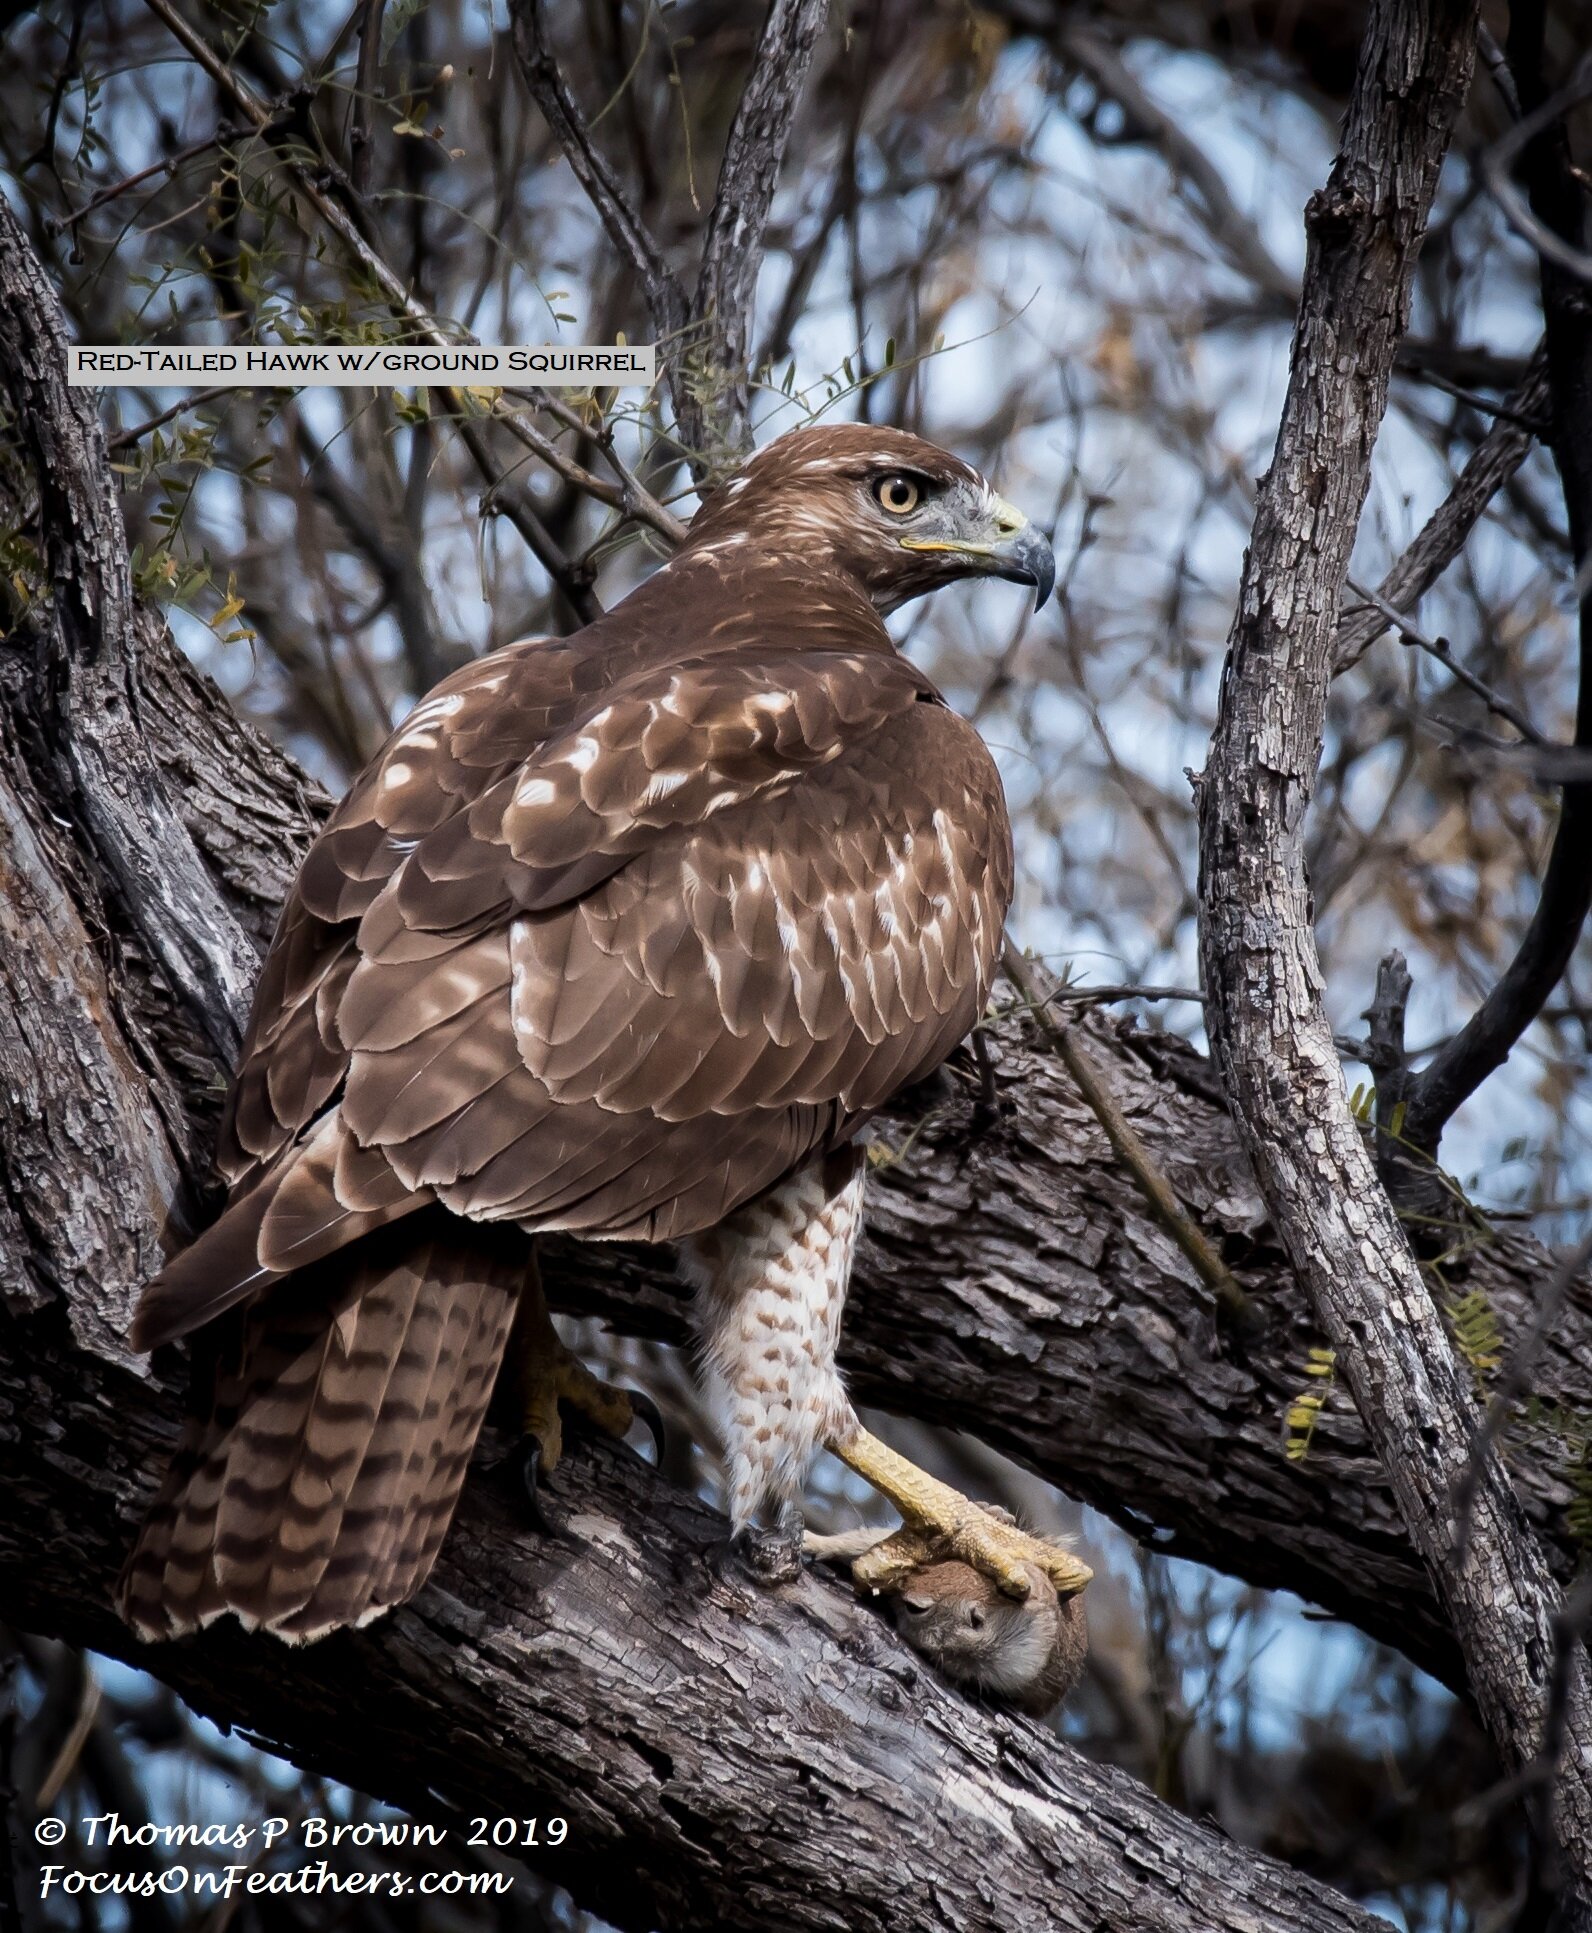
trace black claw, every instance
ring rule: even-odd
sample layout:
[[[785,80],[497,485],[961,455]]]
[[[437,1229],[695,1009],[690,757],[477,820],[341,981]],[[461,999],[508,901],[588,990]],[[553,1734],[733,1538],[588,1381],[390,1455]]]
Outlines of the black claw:
[[[526,1434],[512,1454],[522,1490],[527,1514],[533,1527],[544,1536],[557,1535],[556,1528],[549,1520],[542,1506],[540,1486],[542,1460],[544,1453],[541,1441],[533,1434]]]
[[[660,1408],[651,1396],[642,1391],[631,1389],[626,1392],[633,1413],[648,1429],[655,1447],[657,1464],[661,1466],[667,1450],[667,1432],[665,1422]]]
[[[968,1123],[968,1140],[980,1140],[1000,1119],[1000,1102],[994,1067],[987,1042],[981,1029],[976,1029],[971,1036],[972,1051],[979,1077],[979,1089]]]
[[[800,1575],[802,1567],[802,1543],[799,1529],[793,1537],[790,1531],[748,1527],[732,1535],[729,1547],[745,1569],[763,1586],[788,1584]]]

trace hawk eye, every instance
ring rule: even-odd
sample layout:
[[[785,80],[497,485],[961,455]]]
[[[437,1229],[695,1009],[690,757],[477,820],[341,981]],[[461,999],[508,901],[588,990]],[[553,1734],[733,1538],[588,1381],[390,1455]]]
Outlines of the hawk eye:
[[[923,495],[920,485],[911,477],[901,473],[893,473],[876,480],[872,492],[880,506],[892,515],[905,516],[917,507]]]

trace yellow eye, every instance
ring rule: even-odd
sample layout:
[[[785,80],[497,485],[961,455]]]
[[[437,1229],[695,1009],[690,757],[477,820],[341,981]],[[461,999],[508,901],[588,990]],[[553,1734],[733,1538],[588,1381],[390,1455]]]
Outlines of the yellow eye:
[[[881,507],[892,515],[905,516],[918,507],[922,494],[920,487],[912,478],[903,474],[892,474],[879,479],[874,486],[874,496]]]

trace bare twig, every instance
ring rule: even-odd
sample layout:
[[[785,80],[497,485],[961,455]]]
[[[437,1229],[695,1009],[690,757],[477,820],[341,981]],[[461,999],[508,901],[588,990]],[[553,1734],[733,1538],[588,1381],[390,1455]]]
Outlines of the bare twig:
[[[685,292],[619,180],[594,141],[584,115],[567,84],[547,36],[541,0],[514,0],[511,10],[516,48],[525,82],[616,249],[641,283],[656,334],[662,340],[673,340],[686,329],[689,317]]]
[[[1052,42],[1064,62],[1086,75],[1099,91],[1117,103],[1130,123],[1130,138],[1151,142],[1174,173],[1190,184],[1202,206],[1207,233],[1230,262],[1267,294],[1293,304],[1297,292],[1294,280],[1267,248],[1255,222],[1238,208],[1219,169],[1183,126],[1154,101],[1110,42],[1071,8],[1063,9]]]
[[[141,423],[118,431],[107,438],[107,450],[113,454],[135,445],[152,432],[181,415],[237,393],[233,385],[202,390],[184,398]]]
[[[1059,1003],[1080,1007],[1127,1002],[1135,1000],[1204,1003],[1205,995],[1198,988],[1130,984],[1092,983],[1082,984],[1069,982],[1057,986],[1040,1000],[1039,1005],[1046,1007]]]
[[[232,130],[224,121],[213,134],[189,144],[158,162],[106,186],[78,208],[50,221],[50,226],[55,232],[64,233],[113,200],[148,181],[160,176],[170,177],[189,162],[231,138]]]
[[[1548,399],[1546,350],[1538,347],[1523,378],[1465,464],[1451,491],[1380,584],[1377,594],[1390,605],[1406,609],[1419,602],[1456,557],[1499,489],[1514,475],[1533,446],[1538,432],[1530,427],[1545,417]],[[1333,668],[1338,674],[1353,666],[1388,627],[1385,612],[1374,604],[1368,609],[1345,614],[1340,623]]]
[[[1379,591],[1363,586],[1351,576],[1346,580],[1348,588],[1374,609],[1397,631],[1400,642],[1418,647],[1442,664],[1456,680],[1483,700],[1488,708],[1515,728],[1529,744],[1547,748],[1553,743],[1519,709],[1459,661],[1447,639],[1427,637],[1411,619]]]
[[[1511,173],[1522,156],[1550,130],[1560,125],[1567,111],[1592,97],[1592,53],[1584,58],[1569,82],[1545,99],[1541,99],[1481,156],[1481,167],[1487,186],[1513,228],[1551,265],[1583,282],[1592,283],[1592,254],[1573,245],[1535,206],[1537,195],[1523,196]],[[1515,44],[1515,33],[1511,30],[1511,50]],[[1522,102],[1528,90],[1521,88]]]
[[[1028,965],[1008,937],[1003,944],[1001,968],[1026,1005],[1038,1027],[1062,1059],[1079,1090],[1099,1120],[1117,1156],[1132,1175],[1149,1207],[1189,1260],[1228,1316],[1247,1325],[1256,1319],[1252,1300],[1223,1262],[1208,1239],[1184,1211],[1171,1186],[1118,1106],[1101,1071],[1080,1044],[1074,1031],[1050,1012],[1051,997],[1038,995]]]
[[[380,71],[383,25],[386,0],[363,0],[360,24],[360,45],[356,76],[352,122],[349,137],[349,172],[353,192],[362,197],[369,193],[372,156],[372,115]]]

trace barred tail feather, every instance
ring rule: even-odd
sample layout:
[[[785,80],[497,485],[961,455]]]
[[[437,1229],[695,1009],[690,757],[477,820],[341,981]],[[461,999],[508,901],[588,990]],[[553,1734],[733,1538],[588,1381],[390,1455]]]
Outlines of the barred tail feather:
[[[284,1279],[229,1320],[208,1413],[192,1420],[121,1578],[118,1606],[146,1639],[174,1638],[231,1611],[249,1626],[305,1643],[343,1625],[362,1624],[414,1595],[426,1581],[455,1508],[506,1345],[527,1264],[526,1240],[514,1230],[466,1224],[439,1211],[425,1211]]]

